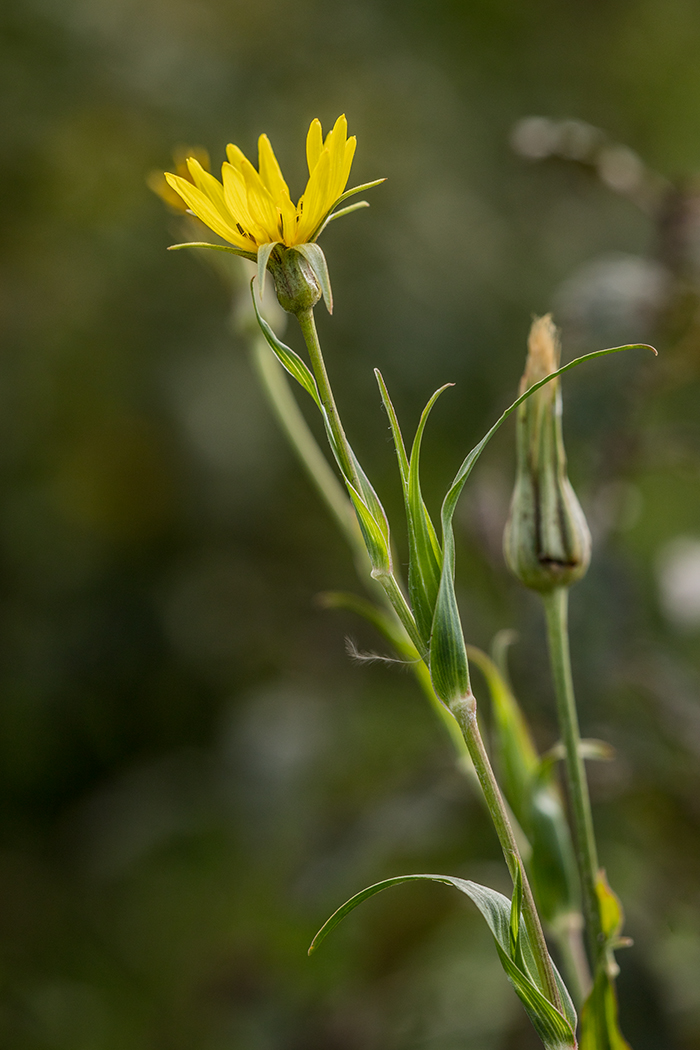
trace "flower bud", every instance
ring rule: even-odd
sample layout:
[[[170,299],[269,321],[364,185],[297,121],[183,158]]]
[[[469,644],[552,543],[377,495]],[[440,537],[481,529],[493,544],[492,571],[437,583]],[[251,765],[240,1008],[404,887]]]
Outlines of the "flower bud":
[[[280,244],[271,252],[268,267],[273,278],[279,303],[287,312],[299,314],[313,307],[320,300],[322,293],[320,284],[308,260],[299,252],[293,248],[287,249]]]
[[[554,379],[539,389],[519,406],[517,420],[517,468],[516,481],[504,537],[504,554],[509,567],[525,586],[543,592],[559,587],[568,587],[584,575],[590,562],[591,538],[584,515],[566,472],[566,458],[562,433],[562,405],[559,379]],[[521,394],[559,367],[560,351],[558,332],[549,315],[534,320],[529,336],[527,361],[520,388]]]

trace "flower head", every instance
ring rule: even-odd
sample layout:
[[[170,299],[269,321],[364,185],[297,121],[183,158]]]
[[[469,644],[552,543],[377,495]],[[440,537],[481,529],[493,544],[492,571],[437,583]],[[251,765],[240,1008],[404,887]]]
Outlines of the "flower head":
[[[345,191],[356,146],[356,137],[347,138],[347,121],[343,114],[324,140],[320,122],[314,118],[308,131],[306,149],[309,177],[305,191],[296,205],[292,202],[289,191],[268,138],[263,133],[258,140],[259,171],[233,143],[227,146],[227,160],[222,166],[222,182],[217,181],[193,156],[187,159],[189,179],[178,174],[165,173],[166,181],[197,217],[242,255],[255,259],[260,247],[277,244],[290,248],[314,242],[327,222],[341,213],[331,214],[342,201],[382,180]],[[366,206],[366,202],[360,202],[351,208]]]

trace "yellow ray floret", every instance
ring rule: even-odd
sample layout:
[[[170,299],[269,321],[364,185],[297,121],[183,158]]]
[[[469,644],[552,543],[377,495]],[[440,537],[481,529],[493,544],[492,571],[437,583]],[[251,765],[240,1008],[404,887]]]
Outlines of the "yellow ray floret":
[[[268,138],[263,133],[258,140],[259,164],[257,170],[236,145],[227,146],[227,160],[222,166],[222,181],[218,181],[193,156],[186,159],[189,178],[165,172],[167,183],[182,199],[190,211],[241,254],[254,258],[262,245],[277,244],[292,247],[314,241],[339,204],[353,194],[377,184],[380,180],[345,192],[356,145],[355,137],[347,138],[347,120],[342,114],[324,140],[320,122],[314,118],[308,131],[306,148],[309,176],[306,188],[297,205],[293,204],[289,191]],[[366,201],[351,207],[365,206]]]

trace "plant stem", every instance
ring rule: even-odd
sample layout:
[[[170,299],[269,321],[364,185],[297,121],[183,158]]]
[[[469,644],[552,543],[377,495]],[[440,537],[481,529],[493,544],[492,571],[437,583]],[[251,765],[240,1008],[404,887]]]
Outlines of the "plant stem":
[[[556,588],[542,595],[546,618],[551,666],[555,689],[559,724],[565,748],[565,766],[577,858],[582,886],[583,904],[592,964],[597,969],[599,962],[603,962],[605,949],[596,884],[598,873],[598,862],[590,799],[584,765],[580,750],[580,735],[571,668],[568,631],[568,589]]]
[[[344,489],[318,444],[290,390],[284,371],[263,337],[254,335],[250,340],[252,362],[269,403],[278,422],[313,485],[350,546],[362,578],[369,577],[370,564],[353,507]]]
[[[337,449],[341,467],[346,476],[359,491],[360,485],[349,443],[343,428],[330,384],[315,324],[313,309],[310,308],[296,315],[300,325],[311,361],[320,396]]]
[[[523,889],[522,909],[523,919],[530,938],[540,977],[546,995],[556,1008],[563,1012],[563,1004],[532,893],[503,797],[499,788],[479,730],[475,698],[471,694],[452,705],[452,710],[460,726],[476,771],[511,877],[515,881],[519,867],[521,872]]]
[[[320,397],[334,444],[339,464],[347,482],[360,493],[362,489],[353,452],[344,431],[332,391],[315,325],[313,309],[309,308],[296,314],[309,354]],[[426,656],[426,646],[417,628],[412,612],[403,592],[392,570],[388,571],[373,569],[372,576],[381,584],[394,611],[422,659]]]

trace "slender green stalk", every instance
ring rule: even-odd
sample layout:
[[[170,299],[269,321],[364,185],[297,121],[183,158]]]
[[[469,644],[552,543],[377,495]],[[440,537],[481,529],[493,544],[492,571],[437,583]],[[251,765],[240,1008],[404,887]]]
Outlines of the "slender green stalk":
[[[598,862],[590,799],[584,765],[580,750],[580,735],[571,668],[568,631],[568,590],[562,586],[542,595],[546,618],[551,666],[555,689],[559,723],[565,749],[565,766],[575,843],[583,894],[583,904],[592,964],[597,968],[599,962],[604,961],[605,950],[600,911],[596,888],[598,873]]]
[[[314,321],[313,308],[298,312],[297,316],[309,354],[321,401],[326,414],[343,472],[357,490],[361,488],[351,448],[343,428],[332,391]],[[421,657],[426,656],[425,645],[416,626],[413,615],[403,592],[393,572],[372,572],[382,586],[396,615]]]
[[[479,730],[475,698],[469,695],[451,707],[460,726],[476,771],[513,882],[520,866],[523,889],[522,909],[523,919],[532,944],[540,977],[549,999],[560,1010],[564,1009],[537,910],[513,829],[508,816],[506,805],[499,788]]]
[[[282,367],[272,353],[264,337],[250,337],[252,362],[267,398],[279,423],[305,471],[351,548],[355,558],[362,570],[361,575],[369,577],[370,564],[353,507],[344,489],[318,444],[291,392]]]
[[[343,428],[332,391],[318,337],[312,307],[297,314],[298,319],[310,357],[319,392],[338,451],[344,473],[352,480],[355,487],[359,489],[359,483],[349,444]]]

